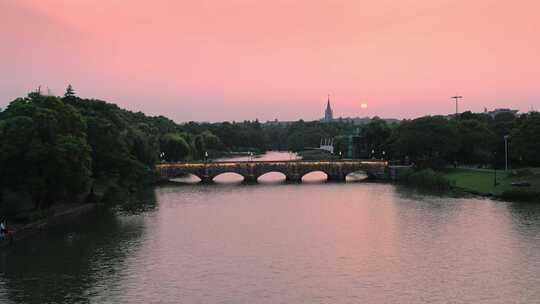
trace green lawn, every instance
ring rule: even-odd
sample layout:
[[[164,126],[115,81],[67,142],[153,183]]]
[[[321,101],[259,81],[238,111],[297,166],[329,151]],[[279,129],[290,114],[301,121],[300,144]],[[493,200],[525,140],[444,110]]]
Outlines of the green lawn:
[[[506,191],[529,192],[533,192],[540,193],[540,168],[534,168],[523,170],[522,169],[505,172],[504,170],[497,170],[497,178],[498,186],[494,185],[494,170],[476,169],[471,169],[459,168],[457,169],[448,169],[444,171],[445,177],[454,182],[454,185],[465,190],[486,194],[500,195]],[[511,185],[511,183],[517,181],[526,181],[530,183],[531,187],[516,187]]]

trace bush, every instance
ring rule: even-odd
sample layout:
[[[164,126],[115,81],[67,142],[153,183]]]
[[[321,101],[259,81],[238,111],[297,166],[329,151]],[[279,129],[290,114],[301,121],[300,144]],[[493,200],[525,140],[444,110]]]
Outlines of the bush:
[[[439,191],[441,192],[450,190],[452,186],[451,182],[447,179],[440,173],[436,172],[431,169],[423,169],[418,171],[410,169],[404,172],[400,176],[400,182],[420,188],[428,190]]]
[[[129,194],[128,190],[125,188],[113,183],[113,184],[109,185],[104,192],[101,202],[107,204],[114,204],[118,202],[123,201]]]
[[[522,177],[534,175],[534,173],[529,169],[523,169],[519,170],[513,170],[508,173],[508,177]]]
[[[433,158],[429,159],[418,160],[415,162],[415,166],[419,169],[433,169],[437,170],[445,168],[447,166],[447,162],[445,160],[437,158]]]
[[[19,207],[17,203],[18,202],[13,201],[9,200],[11,201],[4,201],[0,206],[0,218],[4,219],[7,218],[12,218],[18,213],[20,208]]]
[[[504,200],[513,201],[535,201],[540,202],[540,192],[530,191],[523,191],[517,190],[511,189],[513,190],[506,190],[501,193],[500,198]]]

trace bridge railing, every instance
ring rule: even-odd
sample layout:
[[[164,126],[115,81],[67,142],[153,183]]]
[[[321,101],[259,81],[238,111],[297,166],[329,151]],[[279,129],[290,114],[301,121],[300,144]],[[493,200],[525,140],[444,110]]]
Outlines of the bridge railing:
[[[388,165],[389,161],[385,160],[369,159],[344,159],[342,160],[263,160],[241,161],[223,161],[191,162],[164,162],[156,164],[156,166],[164,166],[187,165],[212,165],[210,164],[219,165],[229,165],[252,164],[340,164],[338,163],[347,164],[371,164]]]

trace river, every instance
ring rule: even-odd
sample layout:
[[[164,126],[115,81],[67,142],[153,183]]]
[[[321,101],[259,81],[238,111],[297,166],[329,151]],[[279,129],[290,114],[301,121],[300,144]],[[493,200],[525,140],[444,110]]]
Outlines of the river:
[[[199,185],[187,183],[157,187],[112,210],[101,209],[81,219],[53,229],[0,251],[0,303],[349,303],[538,303],[540,299],[540,206],[496,201],[488,199],[442,197],[419,193],[389,184],[364,182],[349,178],[347,183],[325,183],[323,173],[313,173],[301,184],[285,184],[280,174],[269,174],[257,185],[242,185],[240,176],[220,175],[214,185]],[[289,159],[296,156],[274,151],[261,159]]]

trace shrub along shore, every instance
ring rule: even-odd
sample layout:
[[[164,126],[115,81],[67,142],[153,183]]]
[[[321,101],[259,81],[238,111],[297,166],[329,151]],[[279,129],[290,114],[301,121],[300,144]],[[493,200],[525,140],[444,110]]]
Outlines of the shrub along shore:
[[[443,170],[437,171],[430,169],[425,169],[419,170],[409,169],[401,173],[399,182],[414,187],[441,193],[456,190],[476,195],[491,197],[504,200],[513,201],[521,201],[540,202],[540,169],[520,169],[507,171],[470,168],[448,168]]]
[[[443,172],[444,177],[453,183],[455,187],[471,193],[486,196],[491,196],[505,200],[516,201],[533,201],[540,202],[540,169],[536,168],[528,168],[505,171],[503,170],[492,170],[468,168],[459,168],[455,169],[448,169]]]

